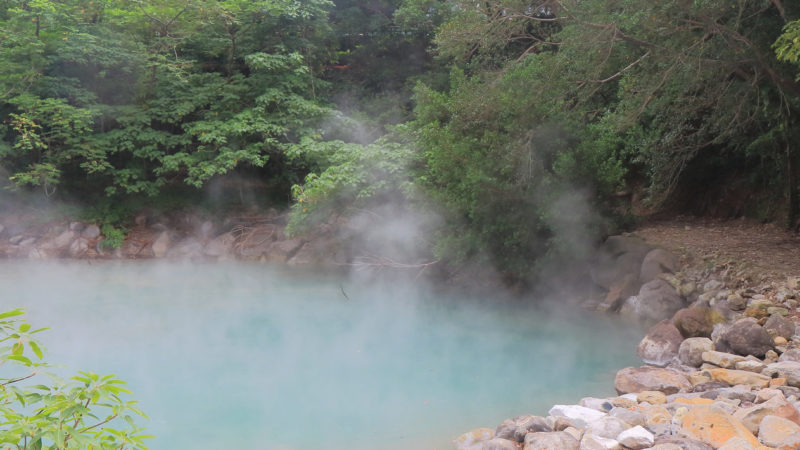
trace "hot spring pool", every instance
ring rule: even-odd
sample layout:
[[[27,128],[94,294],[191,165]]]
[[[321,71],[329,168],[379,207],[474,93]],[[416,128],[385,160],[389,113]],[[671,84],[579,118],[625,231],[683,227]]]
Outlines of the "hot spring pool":
[[[157,437],[148,443],[155,450],[212,449],[450,449],[452,439],[474,427],[498,425],[503,419],[524,413],[545,414],[553,403],[575,402],[584,395],[612,395],[615,370],[639,363],[634,352],[642,331],[600,316],[443,293],[400,279],[369,283],[331,273],[245,263],[189,264],[154,262],[55,263],[0,261],[0,283],[4,308],[25,307],[32,325],[51,327],[39,337],[48,349],[47,360],[77,370],[114,373],[126,381],[150,419],[138,421]]]

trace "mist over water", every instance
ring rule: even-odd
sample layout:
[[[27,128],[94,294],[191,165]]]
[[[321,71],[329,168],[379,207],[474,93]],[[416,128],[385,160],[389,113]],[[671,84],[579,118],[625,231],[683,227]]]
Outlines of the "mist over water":
[[[0,262],[0,283],[4,308],[25,307],[32,325],[51,327],[39,337],[48,349],[47,361],[67,365],[69,375],[78,370],[114,373],[126,381],[150,419],[138,421],[157,437],[148,443],[151,449],[381,449],[452,449],[451,439],[475,427],[498,425],[503,419],[524,413],[545,414],[553,403],[574,402],[584,395],[612,395],[614,371],[636,363],[634,348],[642,333],[605,318],[553,307],[553,301],[538,307],[500,297],[484,298],[434,289],[399,276],[369,282],[338,273],[241,263],[195,264],[142,262],[56,263]]]

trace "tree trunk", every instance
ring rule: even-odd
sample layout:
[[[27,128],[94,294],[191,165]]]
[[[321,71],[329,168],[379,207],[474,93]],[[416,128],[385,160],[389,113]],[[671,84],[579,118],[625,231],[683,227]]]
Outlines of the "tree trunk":
[[[786,165],[787,177],[786,181],[787,187],[787,226],[796,231],[800,231],[800,218],[798,218],[798,206],[797,171],[796,156],[793,150],[791,142],[787,142],[786,153],[787,162]]]

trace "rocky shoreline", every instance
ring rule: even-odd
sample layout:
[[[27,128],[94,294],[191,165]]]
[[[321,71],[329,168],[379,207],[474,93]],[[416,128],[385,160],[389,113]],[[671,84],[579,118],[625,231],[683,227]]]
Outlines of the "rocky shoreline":
[[[576,405],[554,405],[544,417],[527,414],[505,420],[495,428],[480,428],[466,433],[455,440],[457,450],[542,450],[546,449],[603,450],[623,449],[698,450],[800,449],[800,333],[797,326],[800,278],[794,277],[757,285],[742,271],[731,270],[731,266],[714,267],[682,264],[677,256],[630,236],[615,236],[604,244],[592,275],[595,283],[605,288],[605,295],[597,301],[588,301],[583,306],[606,313],[616,313],[653,324],[638,346],[637,352],[645,364],[640,367],[628,367],[617,372],[614,384],[617,396],[606,398],[584,397]]]
[[[170,216],[149,216],[143,213],[136,217],[133,225],[116,245],[111,245],[110,236],[104,236],[101,227],[95,223],[62,220],[46,221],[35,215],[16,214],[0,217],[0,258],[55,259],[63,258],[78,259],[149,259],[156,258],[207,261],[241,260],[286,263],[292,265],[320,264],[325,265],[349,263],[352,259],[334,231],[324,226],[315,231],[314,236],[287,236],[284,231],[288,216],[275,210],[260,213],[236,215],[217,220],[191,213],[177,213]]]

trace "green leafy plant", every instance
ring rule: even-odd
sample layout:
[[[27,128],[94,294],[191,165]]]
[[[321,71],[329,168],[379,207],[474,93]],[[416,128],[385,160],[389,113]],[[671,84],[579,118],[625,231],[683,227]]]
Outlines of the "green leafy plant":
[[[101,449],[146,449],[143,440],[149,438],[135,422],[132,415],[146,417],[137,407],[136,401],[125,400],[122,396],[131,393],[124,387],[125,382],[112,375],[102,376],[84,371],[66,380],[45,371],[50,366],[43,361],[44,353],[42,346],[33,337],[46,329],[32,329],[31,325],[21,320],[23,310],[15,309],[0,314],[0,342],[5,344],[0,350],[0,366],[5,369],[0,380],[0,446],[4,449],[32,450]],[[48,381],[38,381],[44,377]]]
[[[117,249],[121,248],[125,238],[126,232],[124,229],[116,228],[112,225],[107,223],[101,226],[101,232],[104,237],[103,241],[101,241],[99,245],[104,248]]]

